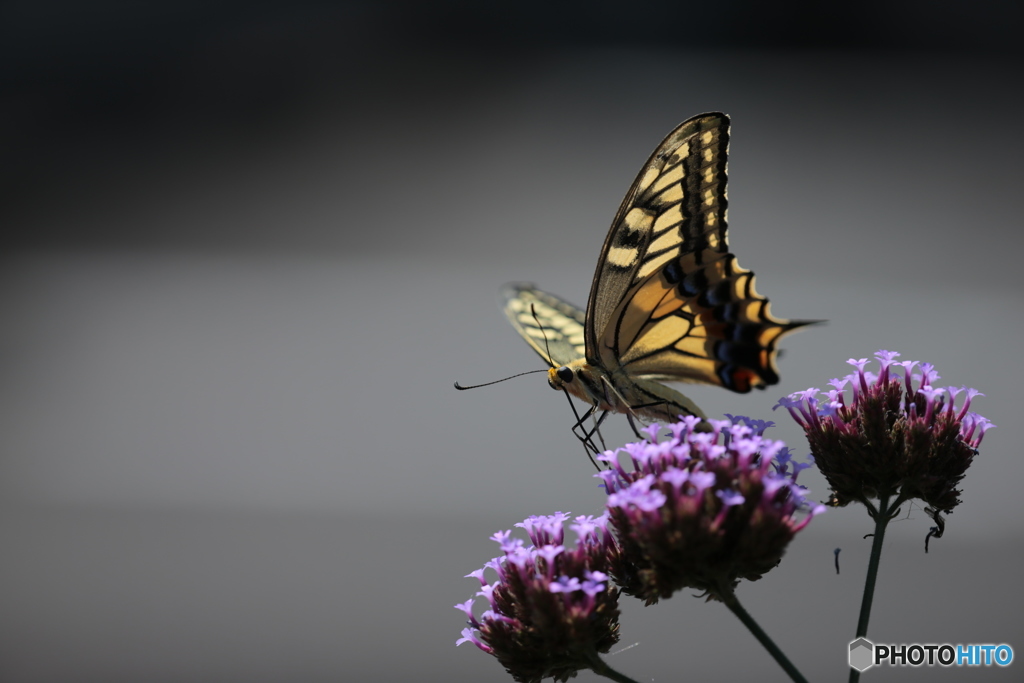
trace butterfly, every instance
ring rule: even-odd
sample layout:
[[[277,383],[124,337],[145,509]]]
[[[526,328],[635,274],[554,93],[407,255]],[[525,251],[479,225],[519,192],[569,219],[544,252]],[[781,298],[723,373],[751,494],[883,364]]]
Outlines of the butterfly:
[[[753,273],[740,267],[727,244],[726,172],[730,117],[722,113],[705,113],[684,121],[663,140],[644,165],[621,204],[602,248],[585,311],[528,283],[509,284],[503,289],[504,311],[516,330],[549,365],[548,385],[576,397],[590,406],[573,430],[598,411],[602,412],[584,445],[610,411],[626,414],[635,432],[634,418],[653,421],[676,421],[680,415],[706,416],[692,400],[660,382],[673,381],[718,385],[739,393],[777,383],[776,348],[780,338],[811,321],[789,321],[772,316],[769,301],[756,292]]]

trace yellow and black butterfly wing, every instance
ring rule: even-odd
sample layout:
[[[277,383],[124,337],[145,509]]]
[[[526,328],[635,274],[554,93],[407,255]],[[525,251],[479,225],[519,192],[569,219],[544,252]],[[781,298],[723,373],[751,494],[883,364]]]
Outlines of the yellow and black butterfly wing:
[[[550,366],[557,367],[585,357],[585,312],[560,298],[537,289],[534,285],[525,283],[515,283],[504,286],[501,293],[505,301],[504,310],[507,317],[519,333]]]
[[[716,384],[738,392],[779,381],[775,365],[776,345],[781,336],[804,324],[772,317],[767,299],[756,293],[753,274],[739,266],[728,248],[726,214],[726,171],[730,119],[723,113],[707,113],[689,119],[672,131],[652,154],[625,197],[603,246],[588,302],[585,342],[587,360],[616,376]]]

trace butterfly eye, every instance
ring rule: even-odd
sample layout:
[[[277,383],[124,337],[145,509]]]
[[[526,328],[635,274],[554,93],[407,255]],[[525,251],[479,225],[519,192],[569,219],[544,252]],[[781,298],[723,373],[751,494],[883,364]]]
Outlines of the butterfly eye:
[[[565,383],[570,383],[573,379],[574,376],[572,370],[566,366],[562,366],[556,371],[559,378]]]

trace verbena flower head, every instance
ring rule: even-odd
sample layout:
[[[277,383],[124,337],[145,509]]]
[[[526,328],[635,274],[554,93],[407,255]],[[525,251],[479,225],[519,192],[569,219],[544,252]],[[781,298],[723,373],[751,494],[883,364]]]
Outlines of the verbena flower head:
[[[994,425],[984,417],[969,411],[973,398],[983,395],[973,389],[934,386],[939,377],[931,364],[914,361],[896,362],[899,353],[881,350],[874,355],[881,366],[877,375],[865,369],[868,359],[851,359],[847,362],[857,368],[851,375],[830,381],[832,389],[825,393],[813,388],[784,397],[779,402],[805,430],[815,462],[832,487],[831,505],[842,506],[854,501],[866,503],[869,498],[897,495],[901,501],[918,497],[936,511],[950,512],[960,501],[957,486],[970,465],[985,432]]]
[[[622,590],[651,604],[684,588],[694,588],[717,598],[732,590],[740,579],[756,580],[779,563],[789,542],[824,506],[816,506],[807,513],[806,490],[795,482],[798,472],[810,465],[796,465],[782,442],[763,438],[763,430],[771,424],[738,417],[728,421],[710,420],[711,432],[695,431],[700,418],[688,417],[667,427],[671,436],[659,441],[660,425],[648,426],[649,439],[597,456],[610,467],[596,476],[602,479],[608,494],[607,509],[622,550],[612,554],[612,574]]]
[[[490,607],[478,618],[473,615],[473,598],[455,607],[465,613],[469,624],[456,644],[471,642],[482,650],[495,656],[516,681],[535,682],[551,676],[557,681],[567,681],[581,669],[590,668],[589,653],[606,653],[618,640],[618,590],[611,586],[608,575],[609,559],[616,551],[614,538],[607,528],[607,517],[578,516],[569,526],[577,536],[575,545],[565,544],[563,525],[570,515],[558,512],[550,516],[534,516],[515,526],[525,529],[533,544],[529,546],[508,531],[495,533],[492,537],[501,547],[503,555],[488,562],[484,568],[467,575],[479,580],[482,589],[475,595],[487,598]],[[488,568],[497,574],[497,581],[489,584],[484,573]]]

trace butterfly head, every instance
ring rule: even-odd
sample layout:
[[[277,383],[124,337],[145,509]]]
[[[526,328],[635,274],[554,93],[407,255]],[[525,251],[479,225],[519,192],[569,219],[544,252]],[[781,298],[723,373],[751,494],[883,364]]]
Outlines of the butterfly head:
[[[580,358],[561,366],[548,368],[548,382],[552,389],[567,392],[592,405],[601,405],[605,409],[609,408],[602,387],[604,374],[598,369],[590,365],[585,359]]]
[[[567,385],[571,385],[574,381],[575,377],[574,369],[566,365],[558,367],[553,367],[548,370],[548,383],[553,389],[561,391],[566,389]]]

